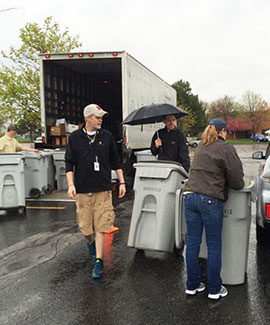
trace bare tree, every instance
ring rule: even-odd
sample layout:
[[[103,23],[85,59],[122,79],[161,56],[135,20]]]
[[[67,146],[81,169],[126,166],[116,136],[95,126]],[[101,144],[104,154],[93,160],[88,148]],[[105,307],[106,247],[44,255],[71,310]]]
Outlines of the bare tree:
[[[234,101],[233,98],[226,95],[226,96],[210,103],[207,108],[207,113],[206,113],[208,120],[210,120],[217,117],[226,120],[235,118],[237,114],[237,106]]]
[[[15,10],[19,8],[14,7],[13,8],[1,9],[0,8],[0,12],[4,12],[12,10]]]
[[[263,112],[267,109],[267,105],[263,100],[260,94],[257,94],[251,91],[247,91],[243,94],[242,99],[243,105],[249,119],[249,121],[251,128],[253,134],[257,133],[259,129],[260,129],[265,117],[264,116]]]
[[[247,91],[243,94],[242,99],[244,107],[247,112],[255,112],[259,110],[262,106],[263,102],[262,98],[260,94],[255,94],[255,93],[251,91]]]

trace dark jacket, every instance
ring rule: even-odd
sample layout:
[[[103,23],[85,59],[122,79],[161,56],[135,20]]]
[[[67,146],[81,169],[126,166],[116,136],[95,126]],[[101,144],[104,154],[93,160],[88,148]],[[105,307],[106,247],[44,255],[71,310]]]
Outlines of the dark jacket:
[[[166,160],[175,161],[181,164],[188,173],[190,167],[190,163],[189,152],[185,135],[181,130],[177,129],[172,130],[169,133],[166,127],[165,128],[158,130],[159,136],[162,142],[162,147],[156,149],[155,142],[157,138],[157,132],[153,135],[151,146],[151,151],[154,156],[158,155],[158,160]]]
[[[91,144],[86,134],[82,129],[81,129],[75,131],[70,135],[68,147],[65,156],[66,168],[66,172],[73,171],[75,168],[75,176],[74,180],[77,193],[82,193],[97,192],[111,190],[112,187],[111,182],[111,170],[114,169],[116,170],[121,168],[120,161],[114,140],[111,133],[103,129],[97,130],[97,134],[94,143]],[[94,171],[94,163],[96,160],[97,156],[100,167],[100,172]]]
[[[219,137],[217,141],[209,145],[204,145],[200,143],[195,152],[190,171],[189,178],[185,186],[185,191],[192,191],[192,192],[205,194],[221,200],[226,201],[228,197],[228,191],[229,187],[238,190],[244,187],[243,172],[242,164],[233,145],[225,142],[223,138]]]

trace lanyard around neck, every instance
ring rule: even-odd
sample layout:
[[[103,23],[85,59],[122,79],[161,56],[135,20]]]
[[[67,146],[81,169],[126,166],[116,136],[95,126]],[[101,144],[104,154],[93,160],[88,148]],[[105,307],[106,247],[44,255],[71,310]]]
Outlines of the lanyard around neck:
[[[94,143],[96,139],[97,133],[98,135],[98,129],[96,132],[93,136],[90,136],[87,132],[85,128],[84,131],[89,141],[89,143],[90,145]]]

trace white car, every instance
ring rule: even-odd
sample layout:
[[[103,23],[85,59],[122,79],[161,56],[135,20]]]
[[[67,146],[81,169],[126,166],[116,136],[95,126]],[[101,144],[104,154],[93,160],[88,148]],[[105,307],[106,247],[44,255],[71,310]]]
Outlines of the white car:
[[[259,166],[256,183],[257,192],[256,209],[256,234],[257,242],[261,244],[265,244],[269,245],[270,241],[270,178],[262,178],[261,176],[263,173],[266,161],[270,154],[270,144],[269,144],[264,155],[262,151],[253,152],[252,157],[254,159],[261,159],[261,162]]]
[[[194,148],[196,148],[199,144],[201,142],[201,138],[195,138],[197,139],[190,140],[188,143],[188,145]]]

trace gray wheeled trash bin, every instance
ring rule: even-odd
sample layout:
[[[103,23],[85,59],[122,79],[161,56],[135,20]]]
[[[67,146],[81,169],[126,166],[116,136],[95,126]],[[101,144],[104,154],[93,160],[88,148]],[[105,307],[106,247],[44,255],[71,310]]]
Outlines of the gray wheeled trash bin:
[[[141,150],[143,151],[138,151],[134,152],[135,155],[137,159],[137,162],[149,161],[153,161],[157,160],[157,157],[152,155],[151,151],[149,150]]]
[[[229,195],[228,199],[224,205],[224,213],[222,235],[222,263],[221,276],[223,284],[234,285],[245,283],[245,274],[247,270],[248,256],[251,218],[251,201],[255,199],[254,181],[240,190],[229,190]],[[207,258],[207,249],[205,235],[205,230],[203,234],[200,253],[200,257]],[[184,214],[182,219],[183,223],[182,227],[185,234],[186,232],[186,228]]]
[[[51,161],[52,154],[48,152],[42,152],[42,154],[38,154],[33,152],[22,152],[25,158],[25,192],[26,198],[37,198],[41,195],[48,191],[49,187],[51,190],[49,182],[49,177],[52,177],[48,175],[53,172],[49,170],[53,167]]]
[[[134,185],[134,190],[135,196],[130,227],[128,242],[129,247],[146,250],[152,250],[168,252],[173,252],[175,241],[175,196],[176,190],[183,186],[182,181],[188,177],[188,174],[180,164],[174,162],[162,161],[153,161],[151,162],[144,162],[133,164],[136,169]]]
[[[59,150],[55,149],[55,150],[53,153],[53,157],[54,163],[56,170],[57,190],[66,190],[68,189],[66,176],[65,157],[65,150]]]
[[[68,189],[66,175],[65,155],[65,151],[63,150],[55,149],[55,151],[53,153],[53,159],[56,172],[57,188],[58,191],[66,190]],[[116,183],[118,179],[116,172],[113,169],[111,172],[112,179],[112,183]]]
[[[24,158],[22,154],[18,153],[10,154],[0,154],[0,209],[6,210],[10,209],[15,208],[20,210],[25,208],[25,191],[24,168]]]
[[[44,149],[46,150],[42,151],[42,156],[47,160],[45,164],[45,168],[47,169],[47,188],[46,193],[50,193],[51,192],[55,189],[55,168],[53,160],[53,154],[54,150],[50,149]]]

